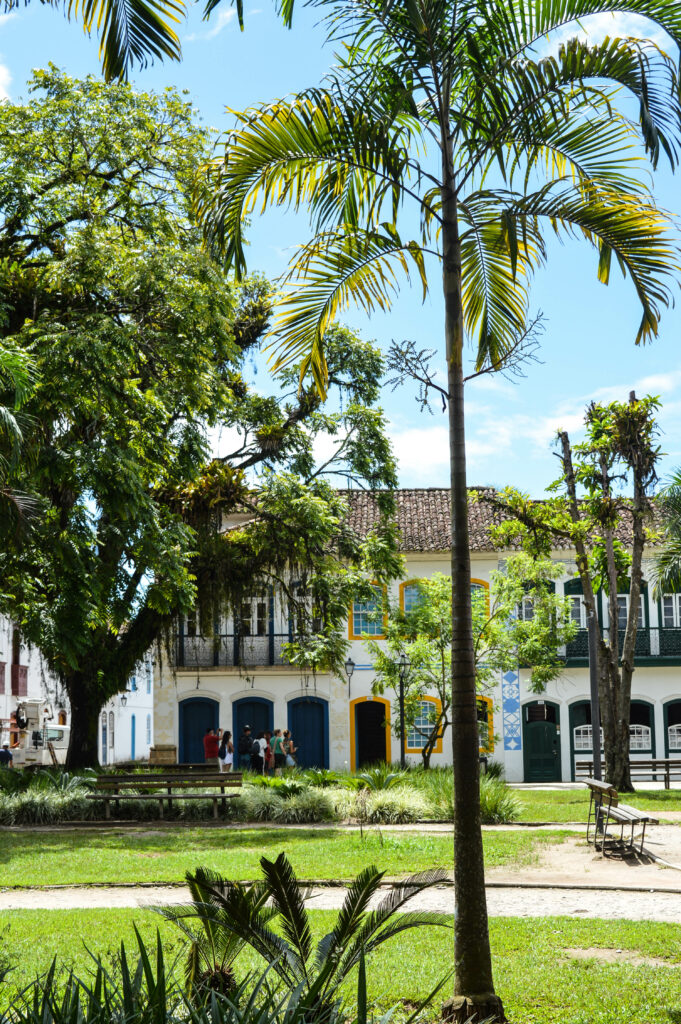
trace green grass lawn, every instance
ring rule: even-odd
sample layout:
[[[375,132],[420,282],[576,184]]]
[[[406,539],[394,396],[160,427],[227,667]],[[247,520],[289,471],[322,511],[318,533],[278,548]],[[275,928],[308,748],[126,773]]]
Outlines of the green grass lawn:
[[[522,809],[519,821],[538,822],[586,822],[589,808],[589,796],[586,789],[580,790],[546,791],[542,790],[514,790],[514,794]],[[681,789],[674,790],[640,790],[633,794],[626,794],[626,803],[639,809],[655,812],[664,820],[665,811],[681,811]]]
[[[452,835],[391,832],[384,828],[364,831],[324,830],[269,829],[265,826],[256,830],[181,828],[162,830],[139,830],[27,832],[4,830],[0,847],[0,877],[2,884],[26,886],[56,884],[182,881],[187,870],[203,864],[229,877],[247,879],[259,876],[259,860],[263,854],[272,858],[284,849],[300,878],[351,879],[369,862],[392,875],[406,874],[436,866],[452,866]],[[487,867],[532,862],[542,845],[562,840],[563,833],[519,831],[484,834]]]
[[[512,1024],[640,1024],[673,1024],[681,1019],[681,966],[672,966],[681,962],[681,926],[657,923],[580,920],[561,918],[525,919],[491,919],[496,984]],[[73,967],[82,974],[91,962],[83,944],[106,960],[114,959],[121,938],[130,952],[135,948],[131,922],[136,921],[145,939],[152,943],[156,927],[160,929],[170,964],[182,948],[174,928],[149,910],[22,911],[0,914],[1,955],[21,964],[5,984],[5,996],[47,968],[56,953],[64,969]],[[431,991],[451,962],[452,932],[441,928],[422,928],[397,936],[368,959],[369,994],[379,1011],[404,1001],[414,1003]],[[568,959],[563,950],[570,948],[600,947],[633,951],[640,955],[663,958],[670,966],[610,964]],[[317,936],[325,933],[335,918],[335,912],[313,911],[311,916]],[[258,963],[254,954],[243,955],[239,967],[243,973]],[[438,1005],[427,1012],[430,1020],[438,1019]]]

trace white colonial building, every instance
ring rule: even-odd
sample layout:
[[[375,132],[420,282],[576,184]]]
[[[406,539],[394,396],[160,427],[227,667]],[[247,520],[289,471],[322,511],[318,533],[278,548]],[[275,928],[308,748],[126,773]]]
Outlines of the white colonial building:
[[[254,592],[241,609],[239,630],[230,617],[219,624],[214,637],[200,637],[195,620],[181,621],[176,639],[175,664],[159,671],[154,694],[154,740],[156,756],[186,762],[203,761],[202,739],[206,729],[220,726],[238,737],[246,723],[255,731],[289,727],[297,744],[300,764],[353,770],[367,762],[399,759],[399,742],[390,729],[393,695],[372,696],[373,667],[360,634],[365,632],[380,636],[382,626],[371,605],[357,603],[348,613],[349,656],[355,665],[351,678],[322,674],[316,678],[284,663],[282,648],[294,633],[287,606],[273,593]],[[488,739],[490,757],[504,762],[509,781],[567,781],[574,778],[574,758],[590,756],[591,738],[586,620],[572,551],[556,549],[551,557],[565,565],[565,573],[555,588],[570,597],[579,632],[565,652],[565,670],[540,698],[528,688],[529,673],[520,667],[505,674],[491,694],[479,700],[481,731]],[[645,583],[641,600],[636,667],[632,690],[631,757],[681,755],[681,595],[667,595],[660,601],[652,600],[652,588]],[[397,515],[406,567],[404,579],[393,584],[392,599],[406,605],[415,596],[414,582],[436,572],[449,573],[449,490],[413,489],[396,492]],[[471,502],[469,515],[472,555],[471,586],[489,588],[491,575],[508,555],[493,548],[489,533],[494,514],[487,501]],[[379,518],[375,502],[367,492],[349,491],[351,525],[361,533],[367,533]],[[450,761],[451,735],[444,735],[435,749],[431,764],[444,764]],[[418,763],[422,741],[415,735],[407,736],[407,758]],[[627,595],[619,596],[622,615],[626,615]],[[424,712],[437,697],[425,697]]]

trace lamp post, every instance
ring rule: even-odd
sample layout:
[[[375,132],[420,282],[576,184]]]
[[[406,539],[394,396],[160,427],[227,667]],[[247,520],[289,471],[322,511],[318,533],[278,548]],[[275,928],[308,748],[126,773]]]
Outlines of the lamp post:
[[[127,703],[127,695],[123,693],[120,697],[120,702],[123,707],[125,707]]]
[[[344,667],[348,682],[348,695],[350,698],[351,686],[351,681],[355,668],[355,663],[351,657],[349,657],[345,663]]]
[[[404,686],[406,678],[410,668],[410,663],[406,654],[401,652],[398,664],[399,668],[399,702],[400,724],[400,765],[401,769],[405,769],[406,765],[405,746],[405,719],[404,696]]]

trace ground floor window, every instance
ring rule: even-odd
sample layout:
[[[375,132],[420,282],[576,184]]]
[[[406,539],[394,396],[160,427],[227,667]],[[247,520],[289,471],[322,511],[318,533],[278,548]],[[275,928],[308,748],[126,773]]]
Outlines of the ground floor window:
[[[421,751],[427,742],[437,717],[437,707],[434,701],[422,700],[419,704],[418,712],[413,718],[411,727],[407,730],[406,741],[406,749]]]

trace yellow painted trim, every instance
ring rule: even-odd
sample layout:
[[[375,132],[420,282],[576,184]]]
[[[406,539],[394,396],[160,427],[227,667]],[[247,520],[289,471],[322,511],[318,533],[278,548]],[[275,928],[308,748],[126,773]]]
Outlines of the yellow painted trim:
[[[386,734],[386,759],[387,763],[391,763],[391,736],[390,713],[390,701],[381,697],[367,697],[365,696],[351,700],[349,704],[350,722],[350,768],[351,772],[357,771],[356,758],[356,736],[355,709],[357,704],[364,702],[370,699],[375,702],[381,703],[385,706]]]
[[[404,592],[406,587],[421,582],[421,578],[413,578],[406,580],[399,585],[399,606],[401,611],[404,612]]]
[[[349,609],[348,632],[348,638],[351,640],[363,640],[363,634],[354,634],[354,600]],[[384,632],[380,634],[372,634],[372,639],[377,639],[384,638],[387,627],[388,617],[387,612],[385,612],[383,618]],[[384,585],[382,589],[383,598],[385,604],[387,596],[387,589]],[[375,583],[371,584],[377,589],[379,589],[379,584]]]
[[[493,702],[492,698],[486,696],[478,695],[476,697],[476,702],[481,702],[487,704],[488,708],[487,718],[488,732],[488,745],[486,749],[482,747],[478,748],[480,753],[492,753],[494,750],[494,735],[493,712]]]
[[[439,715],[441,711],[441,701],[439,698],[428,695],[424,695],[420,697],[420,701],[429,702],[435,704]],[[443,736],[441,731],[431,753],[442,753]],[[411,748],[405,745],[405,753],[421,753],[423,747]]]

